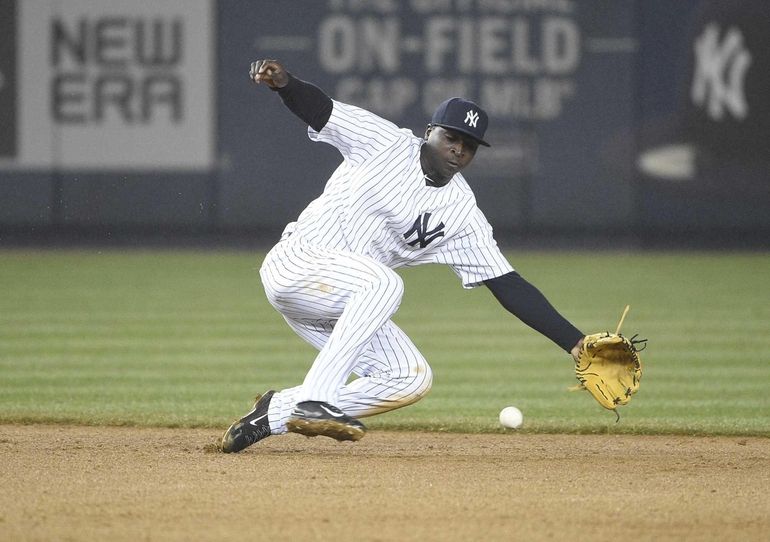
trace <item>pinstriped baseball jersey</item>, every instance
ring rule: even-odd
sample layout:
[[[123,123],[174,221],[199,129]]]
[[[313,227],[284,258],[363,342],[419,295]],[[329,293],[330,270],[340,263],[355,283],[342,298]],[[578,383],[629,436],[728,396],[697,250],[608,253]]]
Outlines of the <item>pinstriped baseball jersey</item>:
[[[448,264],[460,277],[464,287],[470,288],[486,280],[511,272],[512,268],[497,246],[490,225],[477,205],[473,193],[462,175],[458,173],[443,188],[426,185],[420,162],[421,138],[370,112],[354,106],[334,101],[331,117],[319,133],[308,127],[309,139],[331,144],[341,152],[344,160],[328,181],[323,193],[302,212],[297,221],[287,226],[286,233],[292,233],[308,244],[365,255],[392,269],[428,263]]]

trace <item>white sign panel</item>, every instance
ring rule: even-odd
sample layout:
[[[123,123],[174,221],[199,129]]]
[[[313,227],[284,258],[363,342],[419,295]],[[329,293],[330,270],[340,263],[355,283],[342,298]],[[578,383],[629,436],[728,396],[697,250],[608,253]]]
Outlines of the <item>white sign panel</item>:
[[[130,169],[208,169],[212,166],[214,151],[214,24],[211,0],[24,0],[17,3],[17,131],[17,154],[14,160],[2,159],[0,165],[26,169],[51,168],[78,170]]]

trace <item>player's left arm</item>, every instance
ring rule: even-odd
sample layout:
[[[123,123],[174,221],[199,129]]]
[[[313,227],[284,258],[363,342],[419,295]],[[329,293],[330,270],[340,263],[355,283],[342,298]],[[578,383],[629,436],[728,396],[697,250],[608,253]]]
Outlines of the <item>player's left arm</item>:
[[[514,270],[501,276],[483,281],[503,307],[526,324],[551,340],[567,352],[577,359],[584,336],[585,335],[559,313],[539,290]]]
[[[466,227],[443,246],[444,256],[443,263],[450,263],[463,282],[463,287],[470,288],[483,284],[487,286],[502,306],[526,324],[550,339],[570,354],[577,361],[584,334],[558,313],[541,292],[516,272],[500,250],[494,238],[493,229],[473,198],[469,202],[469,210],[465,215]]]

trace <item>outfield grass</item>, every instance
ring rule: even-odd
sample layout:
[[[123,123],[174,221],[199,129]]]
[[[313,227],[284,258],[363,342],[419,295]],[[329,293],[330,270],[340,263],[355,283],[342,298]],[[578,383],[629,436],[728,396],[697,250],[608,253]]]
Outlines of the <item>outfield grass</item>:
[[[528,252],[508,254],[516,269],[541,288],[561,312],[586,332],[614,329],[625,303],[632,307],[623,330],[649,338],[641,389],[630,405],[621,409],[621,423],[584,393],[567,392],[574,381],[570,356],[505,312],[484,288],[465,292],[451,270],[433,265],[403,271],[407,293],[395,320],[409,334],[434,367],[434,390],[417,405],[367,420],[371,428],[477,432],[498,432],[497,413],[509,403],[523,409],[526,432],[586,432],[754,435],[770,436],[770,307],[770,256],[766,253],[650,253]],[[247,252],[143,251],[38,251],[0,250],[0,422],[223,427],[247,410],[255,393],[300,382],[315,352],[296,337],[264,299],[257,271],[263,254]]]

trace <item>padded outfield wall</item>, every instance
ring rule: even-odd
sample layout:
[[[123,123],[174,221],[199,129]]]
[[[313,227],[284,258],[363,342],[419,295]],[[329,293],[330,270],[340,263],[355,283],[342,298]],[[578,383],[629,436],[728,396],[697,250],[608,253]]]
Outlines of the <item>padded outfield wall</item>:
[[[216,233],[261,238],[273,236],[315,196],[340,159],[334,148],[308,141],[304,127],[266,88],[251,85],[247,74],[250,61],[264,57],[278,58],[297,76],[315,82],[335,98],[366,107],[421,135],[435,106],[448,96],[462,95],[478,101],[490,112],[489,149],[482,149],[467,173],[482,207],[504,243],[537,236],[586,236],[597,231],[643,241],[685,236],[696,241],[718,238],[762,244],[770,230],[769,103],[770,5],[763,1],[503,0],[236,1],[232,0],[0,0],[0,241],[30,234],[42,239],[63,232],[102,235],[167,232],[173,235]]]

